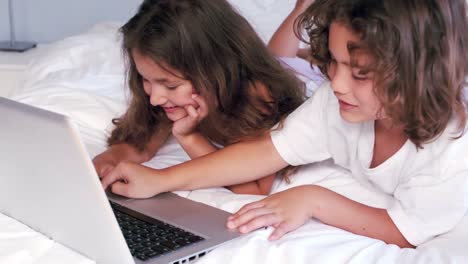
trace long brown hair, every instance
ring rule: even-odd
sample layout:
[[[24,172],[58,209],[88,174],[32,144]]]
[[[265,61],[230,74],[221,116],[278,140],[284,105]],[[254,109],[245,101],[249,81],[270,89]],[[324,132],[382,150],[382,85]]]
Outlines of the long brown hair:
[[[464,132],[466,121],[466,104],[463,93],[468,69],[468,33],[466,0],[397,0],[385,1],[363,0],[317,0],[296,21],[296,34],[300,28],[305,28],[309,36],[311,49],[311,55],[326,76],[331,57],[328,48],[328,35],[331,22],[337,22],[343,24],[360,37],[360,42],[355,45],[349,45],[348,49],[351,55],[351,64],[355,63],[356,51],[363,52],[373,59],[367,67],[367,71],[374,71],[375,94],[382,104],[382,109],[395,123],[404,127],[405,134],[418,147],[437,138],[445,129],[453,116],[458,117],[460,137]]]
[[[141,77],[137,71],[131,55],[133,48],[162,66],[166,65],[180,72],[183,78],[191,81],[197,92],[206,98],[210,112],[198,128],[211,140],[221,144],[228,144],[259,135],[267,131],[301,104],[305,98],[303,84],[290,72],[286,71],[272,55],[247,21],[241,16],[224,0],[145,0],[136,14],[121,29],[123,36],[123,50],[127,60],[128,84],[132,97],[128,111],[121,117],[113,121],[116,126],[108,140],[109,144],[127,142],[142,150],[151,137],[160,126],[168,121],[161,109],[150,105],[148,95],[144,92]]]

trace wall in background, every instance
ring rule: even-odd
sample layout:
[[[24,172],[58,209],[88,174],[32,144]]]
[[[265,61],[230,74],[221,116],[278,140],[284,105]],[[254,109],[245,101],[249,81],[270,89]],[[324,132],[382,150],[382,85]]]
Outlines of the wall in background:
[[[15,17],[16,39],[23,41],[32,41],[42,43],[46,43],[58,40],[68,36],[74,35],[85,31],[98,22],[114,21],[126,22],[136,11],[142,0],[12,0],[14,5]],[[0,41],[9,40],[8,0],[0,0]]]

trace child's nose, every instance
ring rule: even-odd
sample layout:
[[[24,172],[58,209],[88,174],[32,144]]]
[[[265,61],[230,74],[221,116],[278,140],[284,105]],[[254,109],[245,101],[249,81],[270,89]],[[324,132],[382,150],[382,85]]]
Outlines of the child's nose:
[[[160,87],[156,87],[154,84],[151,89],[150,101],[151,105],[156,106],[162,105],[166,103],[168,101],[166,92],[162,89]]]
[[[345,94],[349,92],[349,88],[350,84],[349,81],[350,81],[343,70],[339,69],[338,68],[331,79],[331,86],[334,92],[342,94]]]

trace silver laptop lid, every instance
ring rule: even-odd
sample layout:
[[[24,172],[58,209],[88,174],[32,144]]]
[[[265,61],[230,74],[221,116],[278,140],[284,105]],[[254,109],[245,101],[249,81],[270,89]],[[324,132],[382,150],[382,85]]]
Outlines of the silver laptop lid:
[[[104,264],[137,263],[184,263],[196,259],[213,248],[240,235],[237,231],[227,230],[224,224],[229,213],[216,208],[168,193],[147,199],[139,200],[129,199],[113,195],[106,197],[92,163],[81,141],[77,130],[67,117],[0,97],[0,171],[0,212],[16,219],[36,230],[92,259]],[[145,261],[133,259],[109,204],[108,198],[119,204],[148,217],[158,219],[204,237],[203,241]]]
[[[77,132],[66,117],[2,98],[0,98],[0,207],[2,213],[12,217],[34,229],[100,263],[117,264],[126,264],[134,262],[110,207],[97,175]]]

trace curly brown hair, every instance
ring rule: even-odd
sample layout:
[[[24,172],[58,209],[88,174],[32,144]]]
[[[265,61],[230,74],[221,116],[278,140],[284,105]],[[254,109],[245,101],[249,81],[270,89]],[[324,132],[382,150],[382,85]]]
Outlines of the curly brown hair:
[[[374,81],[375,93],[382,105],[382,111],[393,120],[395,124],[403,126],[405,134],[419,149],[425,143],[435,140],[444,130],[452,117],[458,118],[460,136],[464,133],[466,121],[466,103],[463,92],[466,82],[468,63],[467,5],[465,0],[392,0],[386,1],[364,0],[316,0],[296,21],[296,35],[304,28],[310,38],[306,42],[310,43],[312,59],[326,76],[331,59],[328,44],[329,31],[332,21],[346,26],[361,39],[357,45],[348,45],[352,65],[356,63],[357,54],[367,54],[372,61],[362,72],[370,71],[374,72]]]
[[[296,108],[305,100],[303,84],[290,72],[284,69],[272,55],[247,21],[240,15],[224,0],[211,1],[201,0],[145,0],[137,12],[121,29],[123,36],[123,51],[126,58],[128,85],[132,96],[128,111],[121,117],[114,120],[116,126],[108,140],[109,145],[125,142],[134,145],[137,149],[142,150],[155,132],[162,125],[169,122],[160,107],[153,107],[149,102],[149,97],[144,91],[141,77],[131,56],[131,52],[134,48],[144,56],[151,58],[162,67],[166,65],[179,71],[185,79],[191,81],[197,92],[207,99],[209,113],[199,126],[200,131],[211,140],[224,145],[234,143],[244,139],[257,136],[269,130]]]

